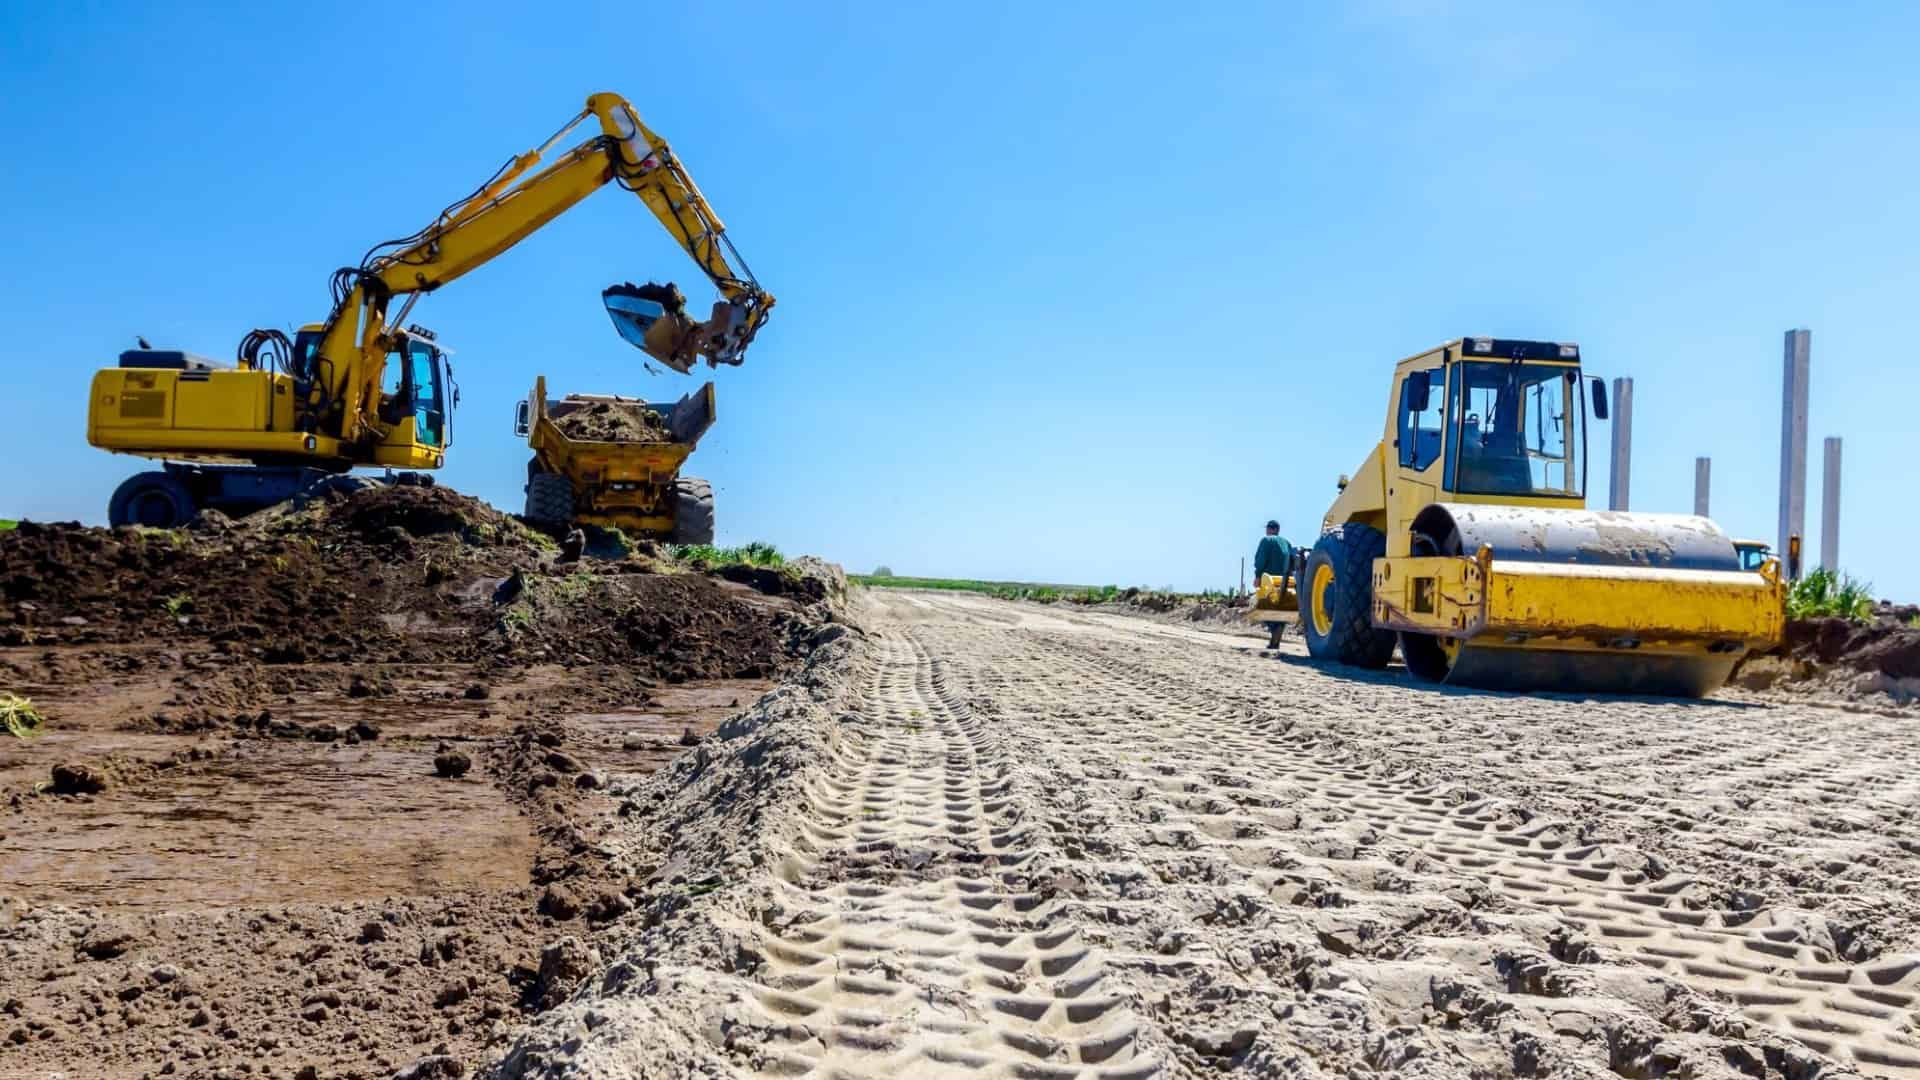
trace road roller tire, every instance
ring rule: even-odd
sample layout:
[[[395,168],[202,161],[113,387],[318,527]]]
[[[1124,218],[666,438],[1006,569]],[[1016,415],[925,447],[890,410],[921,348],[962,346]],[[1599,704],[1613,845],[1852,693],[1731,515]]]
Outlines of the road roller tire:
[[[1459,648],[1457,643],[1431,635],[1403,631],[1399,636],[1401,655],[1410,673],[1421,681],[1446,682],[1450,674]]]
[[[1300,585],[1300,623],[1311,657],[1376,670],[1387,666],[1395,645],[1395,634],[1375,628],[1371,622],[1372,561],[1385,554],[1385,537],[1380,531],[1364,525],[1346,524],[1321,537],[1306,560]]]

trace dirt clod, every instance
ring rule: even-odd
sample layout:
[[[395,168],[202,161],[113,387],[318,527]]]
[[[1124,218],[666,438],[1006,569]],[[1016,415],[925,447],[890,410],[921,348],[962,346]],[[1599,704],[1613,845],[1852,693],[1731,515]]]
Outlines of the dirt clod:
[[[438,1054],[418,1059],[394,1073],[394,1080],[458,1080],[466,1075],[465,1066],[457,1059],[448,1055]]]
[[[51,770],[51,790],[56,794],[70,795],[75,794],[94,794],[104,791],[108,785],[106,777],[86,764],[69,762],[55,765]]]
[[[441,778],[456,779],[462,777],[471,769],[472,760],[467,754],[457,751],[438,753],[433,760],[435,774]]]
[[[587,946],[580,938],[570,935],[560,939],[543,950],[533,992],[536,1008],[543,1010],[551,1008],[565,1000],[575,987],[588,976],[600,961],[598,953]]]
[[[554,884],[548,886],[541,896],[538,908],[540,913],[558,921],[566,921],[577,917],[581,911],[581,905],[578,897],[573,890],[564,885]]]

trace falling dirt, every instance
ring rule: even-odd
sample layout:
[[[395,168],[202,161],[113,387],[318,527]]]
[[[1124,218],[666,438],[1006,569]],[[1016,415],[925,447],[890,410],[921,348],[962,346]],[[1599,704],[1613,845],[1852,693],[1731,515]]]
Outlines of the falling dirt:
[[[663,416],[644,405],[602,401],[590,403],[553,416],[554,425],[570,439],[584,441],[638,443],[662,443],[675,441]]]

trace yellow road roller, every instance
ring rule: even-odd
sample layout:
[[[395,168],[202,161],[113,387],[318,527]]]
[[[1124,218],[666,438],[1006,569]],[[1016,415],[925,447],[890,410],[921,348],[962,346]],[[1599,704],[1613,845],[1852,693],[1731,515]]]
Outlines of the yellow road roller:
[[[1395,368],[1382,438],[1352,478],[1344,477],[1301,575],[1300,622],[1311,656],[1361,667],[1385,668],[1397,645],[1408,670],[1419,679],[1492,689],[1705,696],[1722,686],[1743,654],[1777,645],[1783,636],[1785,587],[1777,559],[1746,570],[1733,540],[1708,518],[1689,515],[1591,511],[1585,508],[1588,420],[1608,417],[1604,383],[1583,376],[1578,345],[1469,336],[1401,360]]]

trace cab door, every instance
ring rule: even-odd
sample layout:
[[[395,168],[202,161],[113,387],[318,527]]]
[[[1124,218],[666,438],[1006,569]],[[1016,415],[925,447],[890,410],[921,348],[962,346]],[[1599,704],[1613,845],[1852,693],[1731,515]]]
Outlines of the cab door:
[[[1438,498],[1444,439],[1447,366],[1439,365],[1403,374],[1396,403],[1395,458],[1389,463],[1388,521],[1409,523],[1418,512]],[[1391,529],[1388,538],[1388,555],[1407,555],[1409,540],[1403,529]]]

